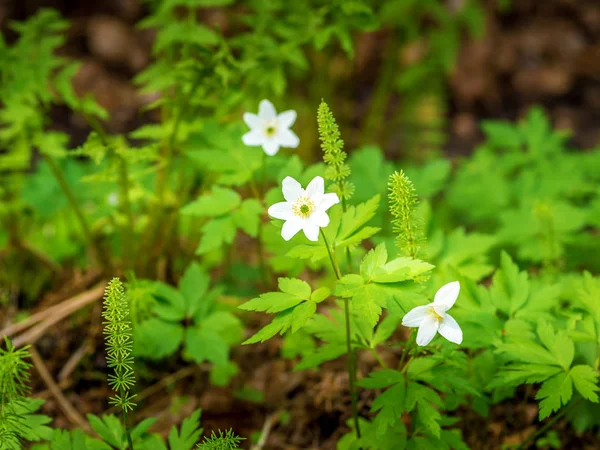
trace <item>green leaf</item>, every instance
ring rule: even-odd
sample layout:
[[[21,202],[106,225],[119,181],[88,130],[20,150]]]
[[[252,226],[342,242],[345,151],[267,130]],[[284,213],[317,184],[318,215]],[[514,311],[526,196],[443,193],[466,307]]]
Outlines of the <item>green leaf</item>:
[[[181,344],[184,334],[184,329],[182,324],[165,321],[158,318],[151,318],[135,324],[134,329],[134,355],[155,360],[162,359],[175,353]]]
[[[425,427],[425,429],[435,437],[440,438],[441,433],[441,429],[440,422],[442,417],[436,408],[432,404],[422,398],[417,401],[417,413],[420,424]]]
[[[236,227],[232,217],[224,216],[209,221],[202,227],[203,235],[199,245],[195,252],[201,255],[220,248],[224,245],[233,243],[236,233]]]
[[[219,217],[232,211],[241,205],[241,198],[238,193],[230,189],[214,186],[210,193],[201,196],[193,202],[185,206],[181,209],[181,213],[185,215],[190,215],[196,217]]]
[[[599,402],[599,398],[597,392],[600,389],[598,385],[598,373],[591,367],[587,365],[577,365],[572,367],[569,373],[570,376],[576,389],[582,397],[592,402],[597,403]]]
[[[250,338],[243,342],[243,345],[260,342],[263,342],[275,336],[277,333],[282,334],[290,328],[294,319],[293,309],[287,309],[275,317],[272,322],[260,330]]]
[[[308,319],[312,317],[315,313],[317,308],[316,303],[311,301],[312,302],[306,302],[294,308],[293,312],[292,327],[292,333],[296,332],[305,325]]]
[[[319,303],[323,301],[328,298],[331,294],[331,290],[327,287],[320,287],[311,294],[310,299],[312,301],[316,303]]]
[[[370,250],[365,256],[362,261],[360,265],[360,274],[364,277],[366,281],[370,281],[373,276],[377,270],[384,266],[387,261],[388,256],[386,247],[383,243],[378,245],[375,249]]]
[[[122,448],[122,445],[124,433],[124,429],[120,421],[113,415],[104,415],[100,418],[91,414],[87,414],[87,419],[91,426],[101,438],[109,444],[117,448]]]
[[[192,360],[199,364],[206,360],[219,365],[223,365],[227,363],[229,350],[227,343],[217,332],[206,327],[191,327],[186,330],[185,341],[185,352]]]
[[[501,259],[501,269],[494,275],[493,284],[491,291],[492,296],[492,300],[498,308],[508,314],[512,315],[522,307],[527,301],[529,294],[529,283],[526,271],[519,272],[518,266],[513,262],[511,258],[506,252],[502,252]]]
[[[545,347],[550,351],[566,372],[569,368],[573,360],[575,351],[573,342],[565,332],[554,333],[552,326],[548,322],[542,321],[538,324],[537,333]]]
[[[200,265],[195,262],[189,265],[179,283],[179,290],[185,301],[186,316],[189,318],[194,316],[200,307],[199,303],[205,295],[208,289],[210,281],[209,275],[204,271]]]
[[[372,275],[371,280],[378,283],[395,283],[410,280],[414,280],[421,275],[432,270],[435,266],[417,259],[414,259],[406,257],[402,257],[393,260],[381,267]]]
[[[549,416],[552,413],[560,409],[561,405],[564,405],[571,399],[573,390],[572,385],[572,380],[568,373],[562,372],[545,381],[542,385],[536,396],[536,399],[541,400],[539,414],[539,419],[542,420]]]
[[[402,373],[396,370],[390,369],[384,369],[376,371],[370,373],[368,377],[361,380],[356,383],[359,386],[366,388],[374,389],[381,388],[385,388],[397,383],[404,383],[404,377]]]
[[[174,425],[171,430],[168,437],[168,441],[170,450],[191,450],[199,439],[203,431],[200,427],[200,422],[201,410],[197,409],[191,416],[183,420],[179,433]]]
[[[251,311],[265,311],[269,313],[273,313],[280,312],[293,307],[311,298],[311,289],[308,283],[298,279],[288,278],[279,278],[279,287],[282,292],[265,293],[239,306],[240,309]]]
[[[367,323],[372,327],[377,323],[382,312],[382,308],[387,306],[388,295],[387,295],[386,291],[373,284],[368,284],[357,290],[353,296],[350,304],[352,313],[366,320]]]
[[[248,199],[243,202],[238,210],[234,212],[233,219],[237,227],[241,229],[252,237],[257,237],[260,220],[264,209],[261,203],[255,199]]]
[[[139,440],[156,421],[157,419],[153,417],[147,418],[138,423],[131,431],[131,437],[134,442]]]
[[[183,320],[186,316],[186,300],[180,292],[171,286],[160,282],[157,282],[152,285],[152,294],[156,299],[157,301],[152,310],[161,318],[170,321],[178,321]]]
[[[359,275],[355,274],[349,274],[344,276],[339,280],[337,282],[334,292],[336,296],[347,298],[353,296],[357,289],[363,286],[365,282],[363,277]]]
[[[293,278],[278,278],[278,285],[281,291],[290,295],[294,295],[306,300],[310,298],[311,293],[311,289],[309,284],[302,280],[297,279]]]
[[[339,230],[335,239],[335,248],[356,244],[376,233],[380,229],[373,227],[367,227],[361,229],[364,225],[372,219],[378,209],[381,196],[377,195],[371,199],[357,206],[350,206],[342,216]]]

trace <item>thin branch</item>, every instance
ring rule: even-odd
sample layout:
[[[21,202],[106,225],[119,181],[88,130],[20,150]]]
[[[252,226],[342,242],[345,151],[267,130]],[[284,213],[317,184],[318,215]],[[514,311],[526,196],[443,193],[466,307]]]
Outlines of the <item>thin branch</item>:
[[[277,422],[281,414],[280,410],[268,416],[267,417],[262,428],[259,441],[251,447],[251,450],[262,450],[265,446],[272,428]]]
[[[46,318],[38,324],[22,334],[13,339],[13,344],[17,347],[27,344],[34,344],[49,328],[78,310],[102,298],[106,282],[102,281],[93,288],[57,305],[57,307],[49,309],[45,311]]]
[[[61,409],[69,421],[74,424],[89,432],[91,430],[86,420],[79,413],[64,395],[60,388],[55,382],[42,359],[33,345],[30,349],[31,359],[42,379],[58,403]]]

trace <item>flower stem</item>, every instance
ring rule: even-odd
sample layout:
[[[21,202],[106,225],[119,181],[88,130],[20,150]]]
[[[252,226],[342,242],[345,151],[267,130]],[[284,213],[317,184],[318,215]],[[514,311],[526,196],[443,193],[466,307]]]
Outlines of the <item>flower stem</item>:
[[[358,417],[357,396],[355,385],[356,377],[356,356],[351,345],[351,328],[349,304],[349,299],[344,297],[344,310],[345,318],[346,338],[348,362],[347,367],[348,372],[353,416],[357,438],[361,438],[360,426]],[[338,280],[341,279],[342,275],[336,259],[333,254],[334,250],[330,247],[324,232],[320,228],[320,232],[326,247],[334,271]]]
[[[578,400],[573,402],[569,407],[564,408],[555,415],[543,426],[529,436],[516,450],[523,450],[527,448],[531,442],[544,433],[551,427],[560,419],[568,413],[577,407],[583,400],[583,398],[579,398]]]
[[[129,418],[126,410],[123,406],[122,408],[122,412],[125,430],[126,435],[129,446],[129,450],[134,450],[133,444],[129,428],[130,428],[129,423]],[[123,388],[120,388],[120,395],[123,399],[126,394]]]
[[[76,216],[87,240],[93,247],[99,262],[101,266],[106,272],[110,272],[111,266],[108,258],[103,249],[96,240],[92,234],[91,229],[79,204],[62,171],[52,156],[48,154],[43,154],[46,160],[50,169],[60,186]]]
[[[322,237],[326,247],[329,257],[331,263],[336,276],[338,280],[342,278],[342,275],[338,264],[333,254],[334,250],[330,248],[329,244],[325,235],[322,229],[320,229],[320,233]]]
[[[389,368],[387,366],[375,348],[370,348],[371,352],[380,365],[385,369]]]

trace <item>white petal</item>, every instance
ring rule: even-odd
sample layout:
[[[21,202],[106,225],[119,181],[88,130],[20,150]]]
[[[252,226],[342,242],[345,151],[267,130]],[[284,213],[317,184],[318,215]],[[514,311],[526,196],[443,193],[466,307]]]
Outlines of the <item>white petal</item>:
[[[262,143],[262,145],[263,149],[266,154],[270,156],[271,156],[275,155],[279,150],[279,146],[280,147],[279,143],[273,140],[267,140]]]
[[[441,322],[438,332],[449,341],[457,344],[461,344],[463,337],[462,331],[460,327],[454,318],[446,313],[445,317]]]
[[[306,196],[314,200],[317,196],[320,204],[324,191],[324,180],[321,176],[317,176],[309,183],[306,189]]]
[[[286,128],[278,130],[276,135],[276,139],[279,144],[283,147],[290,148],[297,148],[299,144],[299,139],[296,134],[292,131]]]
[[[297,117],[296,111],[292,110],[288,110],[279,114],[277,117],[277,120],[281,128],[289,128],[294,124]]]
[[[311,221],[306,221],[303,226],[303,230],[306,237],[311,241],[318,241],[319,233],[319,226],[315,223]]]
[[[338,196],[334,193],[325,193],[321,198],[321,202],[317,205],[316,209],[319,211],[326,211],[332,206],[339,203],[340,201]]]
[[[449,308],[444,304],[437,303],[437,305],[434,301],[431,305],[436,313],[441,317],[444,318],[447,316],[446,312]]]
[[[279,202],[269,207],[268,212],[269,215],[274,218],[284,220],[288,220],[293,217],[292,204],[285,202]]]
[[[326,227],[328,226],[330,221],[329,217],[326,212],[320,211],[316,211],[310,216],[309,221],[315,224],[319,227]]]
[[[450,309],[454,304],[459,294],[460,289],[460,285],[458,281],[454,281],[443,286],[439,289],[435,295],[434,299],[434,303],[442,304],[447,306],[447,309]]]
[[[299,182],[291,177],[287,176],[282,182],[282,189],[283,195],[286,201],[290,203],[294,203],[302,193],[302,188]]]
[[[424,306],[418,306],[414,308],[405,315],[402,320],[402,325],[409,327],[418,327],[428,315],[427,312],[429,305]]]
[[[293,218],[286,221],[283,226],[281,232],[284,240],[288,241],[302,229],[303,225],[303,221],[297,218]]]
[[[262,121],[259,117],[258,115],[251,113],[246,112],[243,116],[243,119],[247,126],[251,128],[251,129],[258,128],[262,126]]]
[[[274,107],[272,103],[268,100],[265,99],[260,102],[259,107],[259,112],[258,114],[261,119],[266,120],[270,120],[275,119],[277,115]]]
[[[435,336],[438,330],[439,326],[439,322],[435,316],[431,315],[427,315],[425,319],[421,323],[418,330],[416,341],[417,345],[422,346],[428,345]]]
[[[263,144],[265,140],[265,136],[261,129],[254,129],[242,135],[243,144],[250,146],[258,146]]]

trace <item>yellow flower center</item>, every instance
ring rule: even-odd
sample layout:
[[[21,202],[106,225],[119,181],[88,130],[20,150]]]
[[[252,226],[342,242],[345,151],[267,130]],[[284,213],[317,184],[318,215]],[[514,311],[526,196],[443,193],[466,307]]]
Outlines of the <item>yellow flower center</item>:
[[[435,310],[433,306],[432,306],[428,308],[428,313],[434,316],[435,318],[438,322],[442,320],[444,318],[438,314]]]
[[[293,205],[292,208],[294,215],[304,218],[309,217],[315,206],[313,201],[309,198],[304,196],[300,196]]]
[[[270,137],[271,137],[275,134],[277,130],[276,123],[273,121],[269,121],[266,126],[265,129],[265,134]]]

